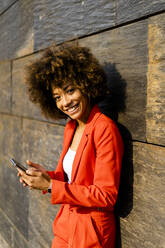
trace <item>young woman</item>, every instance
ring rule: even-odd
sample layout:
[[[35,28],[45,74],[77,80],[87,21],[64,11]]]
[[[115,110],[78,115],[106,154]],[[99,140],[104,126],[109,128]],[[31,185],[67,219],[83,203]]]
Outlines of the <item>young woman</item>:
[[[64,133],[63,149],[57,166],[55,171],[48,171],[38,164],[28,161],[29,168],[26,173],[19,171],[20,181],[25,186],[46,192],[51,190],[51,204],[62,204],[54,222],[53,229],[55,237],[52,243],[52,248],[66,247],[79,248],[115,248],[115,235],[116,231],[114,214],[113,210],[117,198],[118,192],[123,151],[123,145],[121,137],[115,123],[101,112],[97,104],[108,93],[107,80],[104,71],[96,59],[87,48],[76,45],[64,45],[49,48],[42,56],[29,67],[26,81],[29,88],[30,99],[39,105],[46,117],[50,117],[54,119],[61,118],[69,118],[70,119],[66,125]]]

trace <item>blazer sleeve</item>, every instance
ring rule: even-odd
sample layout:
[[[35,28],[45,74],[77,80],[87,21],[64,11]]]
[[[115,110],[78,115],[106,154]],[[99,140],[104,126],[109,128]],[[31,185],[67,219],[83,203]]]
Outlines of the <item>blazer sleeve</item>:
[[[81,185],[75,184],[70,184],[54,179],[52,181],[52,190],[51,203],[54,204],[60,204],[60,203],[86,207],[105,207],[113,210],[117,197],[119,185],[121,168],[123,152],[123,143],[117,127],[113,122],[101,122],[95,127],[94,134],[94,141],[96,152],[95,166],[94,173],[94,177],[93,184],[88,186]]]

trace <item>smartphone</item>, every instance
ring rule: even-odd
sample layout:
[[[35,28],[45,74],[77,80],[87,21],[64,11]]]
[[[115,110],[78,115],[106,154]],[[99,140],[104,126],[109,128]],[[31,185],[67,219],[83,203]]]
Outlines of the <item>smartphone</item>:
[[[27,169],[27,168],[15,160],[16,159],[10,158],[10,160],[14,167],[16,167],[24,171],[25,173]]]

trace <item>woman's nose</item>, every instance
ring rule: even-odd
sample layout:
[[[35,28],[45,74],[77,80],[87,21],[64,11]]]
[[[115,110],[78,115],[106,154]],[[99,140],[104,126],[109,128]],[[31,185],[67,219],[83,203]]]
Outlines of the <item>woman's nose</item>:
[[[67,95],[64,95],[63,98],[63,102],[62,102],[64,107],[65,107],[69,106],[71,102],[71,98]]]

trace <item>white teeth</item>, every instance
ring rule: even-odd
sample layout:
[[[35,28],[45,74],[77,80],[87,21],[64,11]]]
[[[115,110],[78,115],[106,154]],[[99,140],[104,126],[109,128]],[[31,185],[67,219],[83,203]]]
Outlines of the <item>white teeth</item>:
[[[67,110],[69,112],[73,112],[78,106],[77,105]]]

